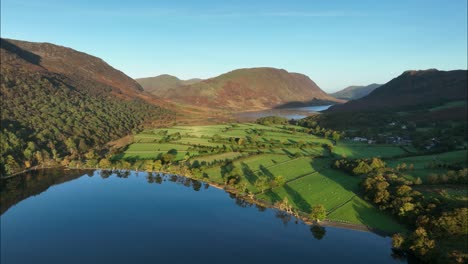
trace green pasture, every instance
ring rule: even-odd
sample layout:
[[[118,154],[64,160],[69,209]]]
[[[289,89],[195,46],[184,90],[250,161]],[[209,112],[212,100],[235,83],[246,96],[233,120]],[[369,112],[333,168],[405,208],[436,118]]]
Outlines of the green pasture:
[[[330,168],[334,158],[346,157],[351,158],[383,157],[389,166],[395,166],[404,162],[408,165],[413,163],[415,168],[407,177],[418,177],[426,173],[426,164],[431,161],[456,162],[466,160],[466,150],[434,155],[397,158],[409,153],[399,146],[357,143],[342,140],[335,146],[331,140],[300,132],[291,132],[292,128],[303,130],[299,127],[287,126],[267,126],[245,123],[247,124],[227,124],[203,126],[177,126],[169,128],[152,129],[146,130],[134,136],[134,141],[120,154],[114,156],[113,160],[126,159],[155,159],[158,155],[170,152],[176,153],[175,161],[186,160],[188,151],[188,162],[207,162],[202,172],[209,181],[224,183],[222,164],[212,162],[230,159],[241,174],[241,183],[245,183],[248,190],[256,194],[258,198],[274,203],[287,197],[292,206],[308,214],[312,205],[323,204],[329,212],[328,219],[350,223],[367,225],[385,231],[401,231],[402,227],[391,218],[357,196],[361,179]],[[273,180],[277,176],[283,176],[287,183],[282,187],[271,186],[263,194],[256,188],[255,183],[261,175]],[[235,141],[221,143],[212,141],[214,135],[227,139],[243,139],[243,144]],[[158,144],[163,137],[180,133],[180,139]],[[322,147],[324,143],[332,145],[332,156]],[[313,143],[302,148],[298,147],[304,143]],[[249,143],[247,138],[253,139],[254,143]],[[227,146],[225,151],[223,145]]]
[[[398,146],[392,145],[369,144],[365,143],[339,143],[337,146],[333,146],[332,153],[339,157],[356,158],[369,158],[374,157],[387,158],[396,156],[401,155],[407,153],[403,149]]]

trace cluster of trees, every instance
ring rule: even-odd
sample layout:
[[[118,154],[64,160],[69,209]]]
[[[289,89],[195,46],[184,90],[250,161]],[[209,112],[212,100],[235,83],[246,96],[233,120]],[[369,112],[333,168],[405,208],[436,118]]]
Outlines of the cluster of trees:
[[[412,187],[422,183],[419,178],[414,182],[401,177],[402,165],[398,170],[387,167],[383,161],[377,158],[371,159],[344,159],[336,160],[332,167],[348,172],[348,174],[366,176],[360,184],[361,192],[365,199],[370,201],[381,210],[389,212],[410,227],[413,231],[408,234],[396,234],[393,238],[393,244],[394,248],[410,253],[424,260],[434,259],[434,258],[454,261],[464,254],[457,254],[465,251],[464,247],[461,242],[468,234],[468,208],[445,201],[441,201],[436,198],[424,196]],[[467,169],[450,172],[450,177],[444,176],[458,183],[466,183],[467,175]]]
[[[323,126],[321,127],[316,119],[318,117],[312,116],[303,119],[297,120],[296,125],[308,128],[308,133],[318,136],[321,136],[332,140],[336,143],[341,139],[344,133],[337,130],[329,129],[331,128],[326,128]]]
[[[279,187],[283,187],[286,183],[284,176],[280,175],[278,175],[272,178],[270,178],[264,175],[262,175],[258,177],[258,178],[255,182],[255,187],[260,190],[261,193],[263,193],[267,190],[271,188]]]
[[[283,125],[288,124],[288,119],[282,117],[274,116],[266,116],[268,117],[263,117],[256,120],[256,123],[267,126],[276,124],[277,125]]]
[[[111,88],[95,83],[88,83],[87,91],[78,90],[63,81],[61,76],[45,76],[41,74],[19,70],[15,71],[2,67],[1,71],[0,88],[2,99],[2,109],[0,138],[1,142],[0,169],[0,174],[4,175],[11,174],[21,169],[50,161],[60,162],[65,159],[69,160],[82,158],[91,149],[135,131],[146,121],[155,120],[170,120],[174,116],[171,112],[140,100],[124,100],[110,95]]]
[[[468,168],[465,168],[460,170],[454,171],[455,170],[450,170],[445,173],[437,174],[430,174],[427,179],[424,183],[427,184],[468,184]]]
[[[168,142],[180,140],[182,137],[182,135],[178,132],[176,132],[171,134],[167,134],[167,130],[165,130],[166,133],[164,135],[159,141],[159,143],[166,143]]]
[[[385,168],[385,162],[378,158],[372,158],[370,159],[340,159],[335,161],[332,165],[332,167],[338,169],[343,170],[355,176],[366,175],[370,172]]]
[[[456,207],[433,198],[424,197],[421,193],[413,189],[413,182],[407,180],[395,174],[393,170],[384,169],[372,173],[361,183],[361,189],[366,199],[377,205],[379,209],[388,211],[412,228],[413,231],[408,235],[396,234],[393,238],[393,246],[398,249],[404,250],[410,252],[423,260],[427,260],[435,258],[442,259],[452,258],[455,252],[462,252],[466,249],[460,243],[468,234],[468,208],[464,207]],[[442,246],[448,240],[453,241],[446,253]]]

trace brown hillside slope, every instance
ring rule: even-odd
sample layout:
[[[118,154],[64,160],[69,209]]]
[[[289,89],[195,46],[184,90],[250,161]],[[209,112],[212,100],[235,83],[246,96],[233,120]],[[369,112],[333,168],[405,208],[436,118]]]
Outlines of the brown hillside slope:
[[[250,68],[234,70],[216,77],[201,81],[191,85],[187,85],[169,89],[162,96],[179,103],[224,109],[245,111],[270,108],[285,104],[292,102],[301,102],[305,103],[316,100],[324,101],[332,103],[341,103],[343,101],[330,96],[323,91],[308,77],[302,74],[296,73],[290,73],[283,69],[267,68]]]
[[[109,65],[101,59],[69,48],[47,43],[38,43],[7,39],[1,39],[2,53],[2,63],[7,64],[12,66],[20,64],[31,71],[38,71],[50,74],[53,73],[65,76],[80,89],[79,83],[86,81],[100,84],[107,87],[106,89],[119,96],[132,98],[142,93],[143,89],[137,82]]]
[[[159,97],[164,97],[168,90],[171,89],[186,85],[190,85],[201,81],[201,79],[196,79],[182,80],[174,76],[166,74],[163,74],[158,76],[152,77],[135,79],[142,86],[144,90],[155,95]]]

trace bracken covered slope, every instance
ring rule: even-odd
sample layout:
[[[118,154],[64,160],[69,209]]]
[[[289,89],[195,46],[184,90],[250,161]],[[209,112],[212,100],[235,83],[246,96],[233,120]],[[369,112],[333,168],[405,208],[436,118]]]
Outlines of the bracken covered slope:
[[[174,76],[165,74],[153,77],[135,79],[142,86],[144,90],[155,95],[159,97],[165,97],[165,95],[169,89],[173,89],[182,86],[186,85],[190,85],[201,81],[201,79],[196,79],[182,80]]]
[[[282,69],[268,68],[250,68],[234,70],[216,77],[197,82],[193,84],[180,86],[168,89],[158,95],[179,103],[196,105],[214,108],[218,108],[241,111],[244,111],[276,107],[290,103],[307,103],[312,101],[316,101],[332,103],[341,103],[343,100],[336,99],[330,96],[323,91],[308,77],[302,74],[288,72]]]

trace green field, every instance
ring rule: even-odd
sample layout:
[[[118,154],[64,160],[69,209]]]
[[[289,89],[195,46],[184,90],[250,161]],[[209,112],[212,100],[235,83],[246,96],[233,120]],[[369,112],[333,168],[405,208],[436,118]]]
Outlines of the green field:
[[[348,143],[341,143],[333,148],[333,153],[338,156],[349,158],[364,158],[375,157],[386,158],[401,155],[407,153],[403,149],[398,146],[392,145],[381,145],[362,143],[352,143],[346,142]]]
[[[241,182],[259,199],[272,203],[283,200],[285,196],[293,207],[308,214],[312,205],[323,204],[329,212],[328,220],[364,225],[390,232],[399,231],[403,229],[396,221],[357,196],[360,179],[330,168],[333,159],[343,155],[351,158],[370,157],[390,157],[401,155],[405,151],[396,146],[382,145],[370,145],[362,143],[340,143],[332,148],[332,155],[321,146],[325,143],[331,145],[331,140],[292,130],[294,128],[300,131],[301,127],[266,126],[255,124],[236,124],[234,125],[185,126],[146,130],[134,136],[133,143],[129,145],[123,153],[114,156],[113,160],[126,159],[151,160],[162,154],[170,152],[176,155],[174,161],[195,162],[203,165],[203,173],[208,181],[224,184],[223,174],[224,168],[219,162],[227,159],[232,160],[234,166],[241,172]],[[287,181],[283,187],[272,186],[263,193],[255,185],[255,181],[264,176],[271,180],[281,175]]]
[[[407,170],[402,173],[407,179],[413,180],[418,177],[422,179],[423,181],[427,179],[428,176],[435,173],[438,174],[446,173],[449,170],[446,168],[439,168],[436,166],[445,164],[449,165],[465,167],[467,166],[468,158],[466,150],[461,150],[457,151],[447,152],[444,153],[428,155],[413,156],[409,157],[394,159],[390,159],[386,161],[387,166],[395,168],[399,165],[404,163],[408,166],[413,163],[414,169],[412,170]]]

